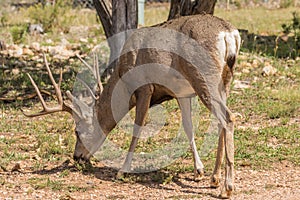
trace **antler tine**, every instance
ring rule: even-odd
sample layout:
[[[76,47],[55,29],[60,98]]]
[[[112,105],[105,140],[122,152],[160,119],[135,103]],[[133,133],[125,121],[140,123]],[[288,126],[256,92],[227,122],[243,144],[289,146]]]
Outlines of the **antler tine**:
[[[99,70],[98,57],[98,56],[95,52],[93,55],[93,67],[92,67],[77,54],[76,55],[81,62],[92,72],[97,81],[97,84],[99,88],[100,92],[100,94],[103,90],[103,86],[101,82],[101,78]]]
[[[72,114],[72,110],[74,113],[74,110],[68,105],[64,103],[60,87],[62,80],[62,69],[60,72],[60,76],[59,83],[57,84],[54,79],[47,60],[46,57],[46,56],[43,52],[43,56],[46,67],[48,74],[49,77],[54,87],[56,95],[58,100],[58,105],[54,107],[48,107],[45,102],[44,98],[43,98],[39,89],[37,85],[28,72],[27,74],[31,82],[34,87],[40,101],[42,105],[43,109],[43,110],[37,113],[33,114],[26,114],[22,109],[23,114],[28,117],[35,117],[53,113],[55,112],[64,111],[68,112]],[[75,113],[77,114],[76,111],[75,109]]]
[[[58,88],[61,88],[62,78],[63,78],[62,75],[62,68],[60,68],[60,76],[58,84]]]
[[[94,70],[96,74],[97,81],[100,93],[101,94],[103,90],[103,86],[101,80],[100,72],[99,71],[99,67],[98,56],[95,52],[94,54],[94,68],[95,68]]]
[[[91,88],[86,84],[88,83],[86,83],[81,79],[78,77],[77,76],[77,80],[79,80],[88,90],[92,96],[94,100],[95,99],[96,100],[100,98],[98,97],[96,97],[93,92]]]
[[[59,84],[57,84],[53,77],[52,73],[49,66],[45,53],[43,53],[43,56],[46,67],[48,74],[49,77],[54,87],[55,91],[58,101],[59,105],[62,106],[63,104],[63,100],[61,91],[59,85],[61,84],[62,76],[62,71],[61,69],[60,75]]]
[[[22,109],[23,114],[28,117],[35,117],[44,115],[60,111],[63,111],[63,105],[59,104],[58,106],[54,107],[51,108],[46,105],[44,98],[43,98],[39,89],[32,77],[31,77],[29,73],[27,73],[27,75],[29,78],[31,82],[34,87],[40,101],[42,105],[43,109],[42,111],[34,114],[26,114]]]
[[[94,72],[93,68],[85,61],[79,56],[81,55],[76,54],[77,57],[85,66],[89,68],[89,69],[93,74],[94,75],[95,75]]]
[[[42,105],[43,109],[44,110],[40,112],[35,114],[26,114],[21,108],[21,110],[25,116],[30,117],[34,117],[43,115],[49,112],[49,110],[44,100],[44,98],[43,98],[39,89],[35,82],[29,73],[27,73],[27,75],[29,78],[31,82],[34,87],[40,101]]]

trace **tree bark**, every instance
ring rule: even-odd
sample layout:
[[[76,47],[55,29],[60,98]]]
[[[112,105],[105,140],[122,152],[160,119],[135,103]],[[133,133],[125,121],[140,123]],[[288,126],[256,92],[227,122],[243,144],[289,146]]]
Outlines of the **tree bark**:
[[[105,34],[107,38],[111,37],[113,35],[112,22],[112,4],[111,0],[93,0],[94,5],[98,15],[103,27]]]
[[[191,13],[192,15],[199,14],[209,14],[213,15],[214,14],[214,10],[217,0],[196,0],[194,3],[193,8]]]
[[[200,14],[212,14],[213,16],[214,10],[215,5],[217,1],[218,0],[194,0],[196,1],[188,0],[171,0],[171,6],[168,19],[169,20],[180,17],[181,16],[193,15]]]
[[[138,24],[138,11],[137,13],[138,7],[137,0],[93,0],[94,5],[96,9],[98,15],[103,26],[106,37],[108,39],[108,43],[110,48],[110,55],[109,64],[102,77],[106,79],[113,71],[115,65],[119,54],[123,45],[127,38],[126,30],[136,29]],[[112,39],[109,39],[113,36],[118,33],[122,33]]]
[[[93,0],[94,5],[103,27],[110,49],[110,55],[109,64],[102,77],[106,79],[112,73],[116,63],[118,61],[117,59],[123,45],[127,38],[126,30],[136,29],[138,24],[138,5],[137,0]],[[180,17],[181,16],[200,14],[213,14],[215,5],[218,0],[171,0],[171,7],[169,15],[168,20]],[[116,37],[112,40],[110,39],[113,35],[124,32],[126,34],[121,34]]]

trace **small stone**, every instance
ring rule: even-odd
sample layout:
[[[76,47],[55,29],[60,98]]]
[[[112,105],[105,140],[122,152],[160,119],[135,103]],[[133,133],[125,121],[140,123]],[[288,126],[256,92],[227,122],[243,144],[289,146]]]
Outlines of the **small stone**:
[[[244,68],[251,68],[252,64],[251,66],[251,63],[243,61],[241,64],[241,67]]]
[[[63,38],[61,40],[61,44],[62,46],[66,46],[69,45],[69,41],[67,39]]]
[[[34,35],[35,34],[43,34],[44,32],[43,25],[41,24],[30,24],[28,30],[29,28],[29,33]]]
[[[32,56],[34,55],[33,51],[28,48],[23,48],[23,55],[27,55]]]
[[[250,72],[250,70],[248,69],[243,69],[242,72],[244,74],[249,74]]]
[[[260,65],[259,64],[258,60],[253,60],[252,65],[252,67],[256,68]]]
[[[78,40],[82,43],[88,43],[88,40],[85,38],[81,38]]]
[[[47,39],[45,42],[48,44],[53,44],[53,41],[51,39]]]
[[[234,84],[233,88],[236,89],[245,89],[250,88],[250,83],[246,81],[234,80],[233,84]]]
[[[30,48],[34,50],[35,51],[40,51],[41,49],[40,43],[36,42],[33,42],[30,46]]]
[[[19,68],[15,68],[13,69],[12,70],[12,74],[14,75],[18,75],[20,72]]]
[[[19,57],[23,55],[23,49],[17,45],[12,45],[8,47],[8,54],[13,57]]]
[[[277,70],[277,69],[273,67],[270,63],[266,62],[265,65],[265,66],[262,71],[262,75],[265,76],[271,76],[275,74],[276,74]]]

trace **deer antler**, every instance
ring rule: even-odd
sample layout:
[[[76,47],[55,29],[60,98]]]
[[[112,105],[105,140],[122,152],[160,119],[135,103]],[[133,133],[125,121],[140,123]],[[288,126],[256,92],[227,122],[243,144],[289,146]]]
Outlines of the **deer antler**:
[[[101,94],[103,90],[103,86],[101,80],[99,69],[98,58],[98,56],[95,52],[93,55],[93,67],[91,66],[85,61],[77,54],[76,55],[81,62],[92,72],[97,81],[97,86]],[[83,85],[88,89],[92,95],[94,99],[98,99],[98,97],[95,97],[94,93],[91,92],[92,90],[84,83]],[[83,83],[83,81],[79,79],[79,81]]]
[[[26,114],[22,109],[23,114],[28,117],[33,117],[40,116],[57,112],[64,111],[68,112],[69,113],[74,113],[79,117],[81,118],[81,114],[74,108],[70,104],[63,100],[62,93],[60,88],[62,80],[62,70],[60,70],[60,76],[58,84],[56,82],[49,67],[49,65],[45,54],[43,54],[43,57],[48,74],[53,86],[54,86],[55,91],[58,103],[58,105],[54,107],[48,107],[43,97],[42,96],[40,91],[37,85],[29,73],[27,73],[28,76],[31,82],[34,87],[43,108],[43,110],[37,113],[33,114]],[[67,91],[67,95],[70,100],[74,99],[76,98],[72,95],[70,91]]]

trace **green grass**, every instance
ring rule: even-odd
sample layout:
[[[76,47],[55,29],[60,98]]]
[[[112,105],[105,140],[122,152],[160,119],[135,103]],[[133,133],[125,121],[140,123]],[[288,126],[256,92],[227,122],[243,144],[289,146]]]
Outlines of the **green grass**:
[[[233,90],[227,104],[234,113],[239,113],[241,117],[237,117],[235,133],[236,163],[239,167],[249,165],[254,168],[260,168],[271,167],[272,163],[287,161],[295,165],[300,166],[299,159],[300,149],[299,145],[300,87],[300,61],[270,57],[264,57],[260,54],[242,53],[235,70],[235,79],[250,82],[250,88],[242,90]],[[60,114],[30,119],[22,115],[20,108],[29,108],[34,112],[41,109],[37,99],[26,100],[18,99],[16,101],[0,102],[0,167],[9,171],[16,162],[28,162],[31,170],[36,171],[59,165],[65,160],[71,160],[75,144],[74,123],[70,115]],[[265,11],[261,8],[244,10],[228,11],[217,10],[215,15],[224,17],[240,28],[244,28],[255,33],[279,34],[281,30],[281,24],[290,20],[293,8]],[[30,66],[18,64],[18,60],[9,60],[7,64],[9,68],[0,68],[0,93],[12,97],[16,96],[21,97],[34,91],[25,73],[30,72],[37,83],[42,89],[53,92],[49,86],[50,82],[43,70],[34,63]],[[150,138],[140,140],[136,152],[151,152],[160,149],[175,137],[180,126],[180,112],[175,100],[162,104],[168,111],[167,120],[160,133]],[[185,150],[181,157],[161,171],[143,176],[126,176],[124,182],[145,182],[150,180],[164,184],[171,182],[177,173],[193,172],[193,168],[191,152]],[[45,189],[58,190],[62,187],[64,191],[74,192],[78,191],[83,192],[89,189],[88,187],[64,184],[63,180],[70,175],[71,170],[65,169],[58,173],[58,179],[42,178],[31,178],[27,182],[36,189]],[[51,67],[57,80],[59,68],[70,65],[72,70],[65,70],[64,77],[65,81],[62,86],[63,90],[72,89],[77,68],[76,63],[59,63],[50,59]],[[94,12],[82,12],[73,19],[71,25],[77,26],[84,24],[95,31],[82,37],[88,36],[92,37],[100,33],[102,29],[94,28],[97,24]],[[208,126],[210,116],[206,109],[201,106],[199,123],[196,132],[196,142],[200,153],[203,143]],[[118,126],[108,137],[126,151],[130,145],[131,136]],[[149,25],[161,22],[167,17],[168,12],[167,8],[148,8],[146,12],[146,24]],[[206,156],[200,155],[208,171],[213,167],[216,149],[212,149]],[[262,76],[262,70],[267,61],[278,70],[274,76]],[[16,16],[9,19],[9,23],[19,23],[20,18],[26,11],[21,10]],[[105,159],[120,156],[107,146]],[[92,167],[74,164],[77,170],[82,172],[93,171]],[[44,37],[56,40],[60,37],[58,29]],[[10,28],[6,27],[0,30],[1,37]],[[51,97],[47,95],[47,102],[51,104],[55,103]],[[75,43],[77,35],[66,34],[67,38],[74,38]],[[69,16],[77,11],[67,10],[65,15]],[[20,73],[14,74],[11,69],[20,68]],[[4,180],[0,177],[0,185],[6,184]],[[255,68],[253,63],[258,60],[259,64]],[[271,17],[262,17],[266,13]],[[27,38],[28,42],[33,38]]]
[[[258,131],[254,131],[251,129],[241,130],[237,129],[235,133],[236,153],[236,162],[241,165],[244,165],[245,163],[249,164],[254,167],[270,167],[274,163],[284,160],[288,161],[296,165],[300,165],[299,158],[300,149],[297,143],[300,136],[299,131],[299,127],[295,124],[291,126],[277,126],[262,128]]]
[[[290,8],[272,9],[269,10],[262,7],[256,7],[258,8],[240,9],[227,11],[225,10],[216,9],[215,15],[227,20],[240,29],[246,29],[251,33],[269,35],[277,35],[283,32],[281,26],[282,24],[290,22],[292,18],[292,13],[298,10],[298,8],[288,7]]]

